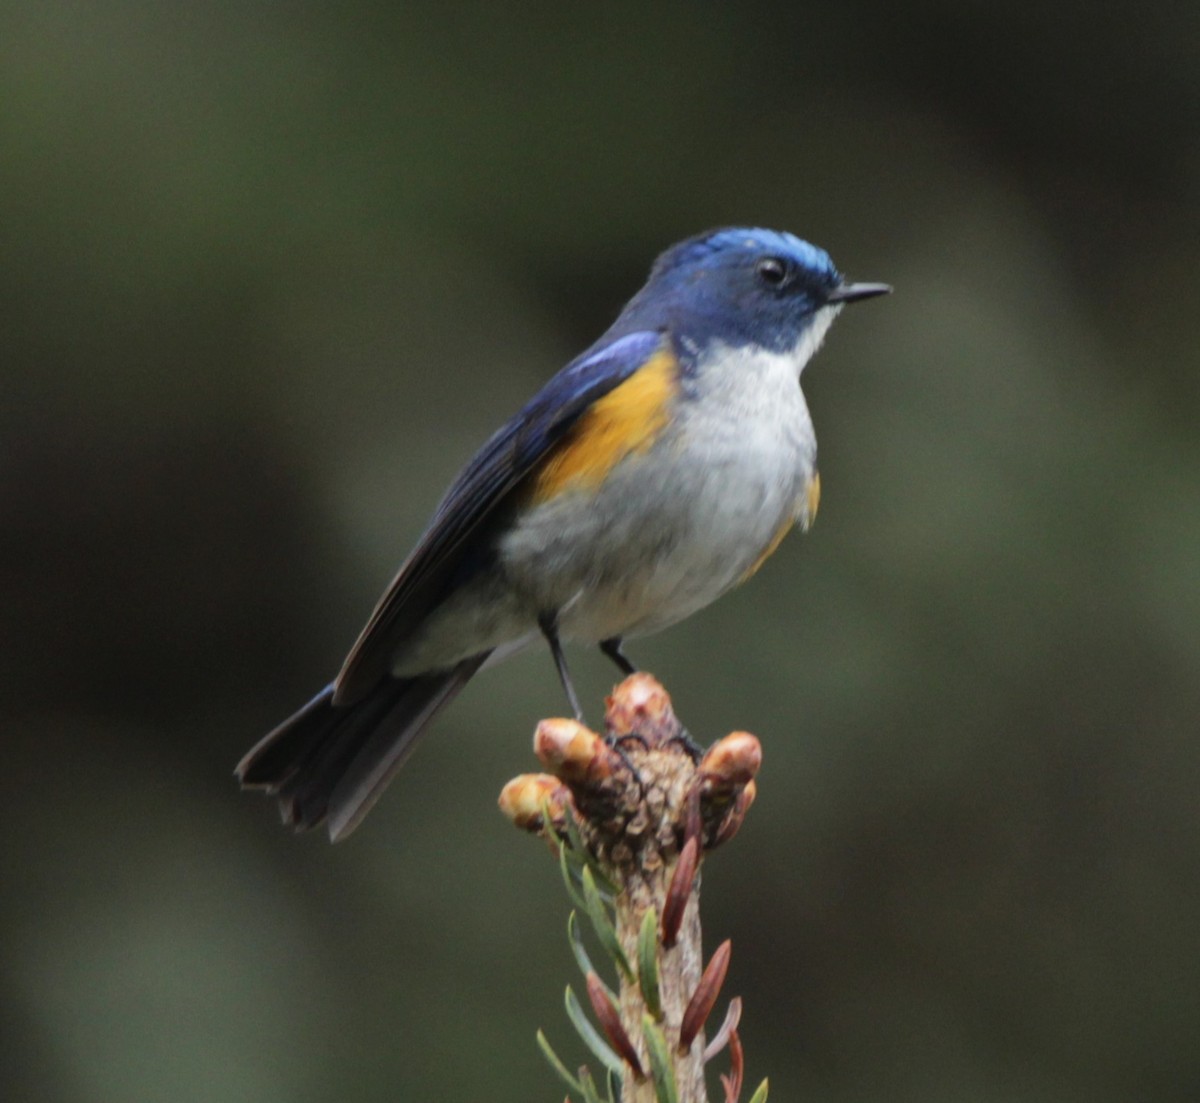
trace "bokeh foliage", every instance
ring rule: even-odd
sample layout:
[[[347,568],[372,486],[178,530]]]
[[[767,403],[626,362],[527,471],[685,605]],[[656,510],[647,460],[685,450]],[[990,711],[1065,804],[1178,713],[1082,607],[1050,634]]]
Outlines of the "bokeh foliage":
[[[705,874],[711,928],[734,937],[744,1033],[781,1099],[1183,1101],[1200,1093],[1200,894],[1200,750],[1200,313],[1193,302],[1200,242],[1200,10],[1194,5],[783,4],[232,4],[0,5],[0,699],[5,751],[0,911],[0,1092],[6,1100],[279,1101],[555,1098],[531,1035],[556,1009],[569,964],[555,879],[494,812],[499,783],[528,765],[533,721],[563,708],[548,658],[535,653],[477,679],[354,840],[337,849],[282,833],[264,803],[235,793],[230,769],[244,747],[327,679],[450,476],[499,420],[605,325],[663,245],[713,223],[787,227],[827,247],[851,276],[895,283],[896,296],[848,311],[805,380],[821,443],[823,512],[809,537],[791,539],[749,587],[684,625],[632,647],[705,740],[740,726],[763,738],[767,759],[753,822]],[[606,663],[576,651],[577,674],[594,702],[612,682]]]

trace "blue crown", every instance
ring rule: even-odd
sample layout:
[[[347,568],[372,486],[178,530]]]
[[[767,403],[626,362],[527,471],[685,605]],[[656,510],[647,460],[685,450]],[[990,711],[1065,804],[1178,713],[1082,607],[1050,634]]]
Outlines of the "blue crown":
[[[661,254],[654,267],[656,274],[666,269],[700,264],[719,255],[740,254],[751,254],[755,256],[771,253],[792,261],[832,285],[836,284],[840,277],[828,253],[790,233],[761,228],[728,227],[704,233],[681,242]]]

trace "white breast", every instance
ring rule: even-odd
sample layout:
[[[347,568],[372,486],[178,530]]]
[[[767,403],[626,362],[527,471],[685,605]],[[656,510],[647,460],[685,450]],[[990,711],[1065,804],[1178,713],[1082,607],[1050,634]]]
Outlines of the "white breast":
[[[796,353],[781,354],[758,351],[726,350],[722,367],[697,381],[698,396],[686,406],[687,425],[684,433],[695,498],[695,522],[698,534],[696,571],[707,573],[716,596],[738,582],[783,529],[807,509],[807,486],[816,469],[816,437],[798,377],[803,362]]]

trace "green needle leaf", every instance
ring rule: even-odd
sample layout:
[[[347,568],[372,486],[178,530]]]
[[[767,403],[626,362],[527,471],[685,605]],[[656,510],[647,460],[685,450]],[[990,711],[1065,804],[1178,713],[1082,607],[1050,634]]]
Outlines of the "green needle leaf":
[[[565,820],[565,833],[572,851],[571,860],[579,864],[585,864],[592,870],[593,876],[602,892],[611,898],[616,896],[619,890],[608,876],[585,843],[574,815],[568,814]]]
[[[621,946],[590,869],[585,866],[582,871],[582,887],[586,909],[600,943],[616,964],[625,978],[631,982],[635,980],[632,968]]]
[[[624,1067],[623,1061],[601,1036],[586,1015],[572,988],[568,984],[565,995],[565,1004],[567,1013],[579,1036],[605,1067],[620,1074]]]
[[[572,849],[581,857],[587,853],[578,825],[574,815],[569,814],[565,817],[564,826],[566,836]]]
[[[609,878],[593,855],[589,851],[585,851],[585,861],[587,866],[591,871],[594,879],[603,896],[611,901],[619,894],[619,887]]]
[[[537,1033],[537,1043],[547,1061],[567,1085],[570,1090],[582,1095],[583,1089],[579,1081],[571,1074],[552,1048],[543,1031],[539,1029]]]
[[[678,1103],[678,1097],[673,1066],[665,1037],[662,1031],[648,1014],[643,1014],[643,1033],[647,1046],[656,1096],[658,1103]]]
[[[568,920],[568,936],[573,954],[581,971],[586,978],[589,973],[598,973],[591,961],[583,942],[576,911],[572,910]],[[605,992],[616,1002],[616,994],[605,984]]]
[[[638,981],[645,1004],[656,1021],[661,1021],[662,1015],[657,963],[657,943],[658,923],[656,911],[652,906],[645,914],[640,928],[638,940]]]
[[[560,868],[564,884],[570,899],[577,907],[585,911],[589,911],[588,904],[576,888],[574,879],[567,855],[567,846],[559,844],[559,853]]]
[[[574,815],[568,814],[565,821],[565,832],[573,852],[572,857],[590,868],[597,883],[603,893],[610,897],[616,897],[618,888],[603,870],[595,857],[585,843]]]
[[[765,1078],[751,1098],[750,1103],[766,1103],[768,1092],[768,1080]]]
[[[568,813],[564,820],[564,827],[561,832],[547,827],[547,837],[553,839],[559,847],[560,855],[565,858],[570,868],[577,870],[589,862],[590,856],[585,848],[574,817]],[[548,802],[542,801],[542,818],[547,825],[551,824]]]
[[[581,971],[586,978],[588,973],[596,972],[585,947],[583,943],[577,917],[577,911],[573,909],[568,917],[568,937],[574,956]]]

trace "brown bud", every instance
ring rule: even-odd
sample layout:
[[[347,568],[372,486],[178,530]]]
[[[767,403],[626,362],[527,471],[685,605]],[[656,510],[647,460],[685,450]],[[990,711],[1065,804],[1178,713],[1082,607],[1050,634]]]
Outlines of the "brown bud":
[[[714,952],[682,1016],[680,1028],[679,1049],[681,1054],[687,1054],[696,1036],[703,1027],[714,1007],[727,973],[731,954],[731,940],[726,940]]]
[[[706,778],[707,787],[713,791],[730,790],[745,785],[754,778],[762,764],[762,745],[756,737],[746,732],[734,732],[717,741],[706,753],[700,763],[699,769]]]
[[[699,839],[693,835],[687,841],[681,851],[671,878],[663,908],[661,923],[663,947],[669,949],[675,945],[682,922],[687,903],[690,897],[699,863]]]
[[[548,809],[554,826],[558,827],[564,822],[570,797],[559,779],[546,774],[524,774],[513,779],[504,786],[498,800],[500,810],[518,828],[536,833],[544,830],[543,810]]]
[[[586,987],[590,1002],[596,1017],[617,1054],[630,1066],[638,1078],[642,1079],[645,1074],[636,1050],[629,1037],[621,1021],[618,1011],[600,978],[593,972],[589,972],[586,978]]]
[[[721,823],[710,845],[713,848],[733,838],[741,828],[747,812],[755,800],[757,791],[756,783],[751,779],[738,794]]]
[[[622,765],[621,759],[601,737],[582,724],[572,719],[559,718],[543,720],[538,724],[534,738],[534,750],[541,762],[560,779],[569,782],[600,780],[611,775],[614,770]]]
[[[659,746],[680,735],[683,729],[674,713],[670,697],[660,683],[652,675],[637,672],[621,682],[606,701],[606,725],[611,736],[617,739],[635,734],[651,746]]]

